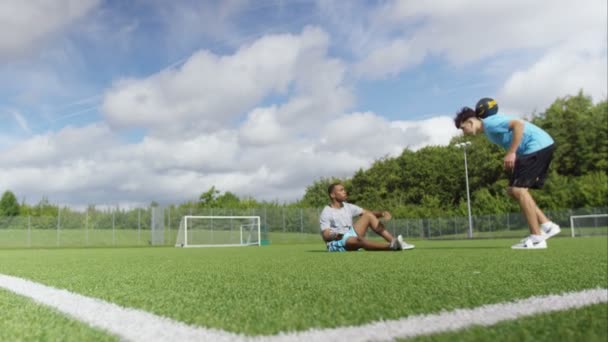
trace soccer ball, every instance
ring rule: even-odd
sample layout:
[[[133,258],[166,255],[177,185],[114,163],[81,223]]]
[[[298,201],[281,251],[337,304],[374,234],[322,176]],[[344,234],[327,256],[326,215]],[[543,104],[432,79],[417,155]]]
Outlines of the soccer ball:
[[[498,106],[495,100],[494,100],[490,98],[481,98],[477,103],[475,107],[475,110],[477,117],[481,118],[485,118],[489,116],[494,115],[498,112]]]

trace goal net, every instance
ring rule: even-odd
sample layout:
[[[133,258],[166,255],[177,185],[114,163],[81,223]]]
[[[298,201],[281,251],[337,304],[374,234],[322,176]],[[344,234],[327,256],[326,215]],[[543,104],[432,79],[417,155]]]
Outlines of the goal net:
[[[592,215],[576,215],[570,217],[571,235],[572,237],[579,236],[587,236],[608,235],[608,214],[594,214]]]
[[[176,247],[219,247],[260,245],[261,241],[261,229],[259,216],[184,216],[181,221],[176,240]]]

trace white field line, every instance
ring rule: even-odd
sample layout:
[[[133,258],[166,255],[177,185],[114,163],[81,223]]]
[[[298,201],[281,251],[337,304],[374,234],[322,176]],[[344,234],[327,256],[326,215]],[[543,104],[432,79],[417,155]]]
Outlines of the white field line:
[[[511,302],[487,305],[470,309],[461,309],[433,314],[412,316],[396,320],[376,322],[359,326],[328,329],[313,329],[301,332],[283,333],[272,336],[262,336],[250,337],[220,330],[193,326],[141,310],[121,307],[115,304],[73,293],[66,290],[58,289],[17,277],[0,274],[0,287],[29,298],[92,326],[104,330],[125,340],[134,341],[331,341],[382,341],[459,330],[475,325],[490,326],[502,321],[511,320],[533,315],[578,308],[590,305],[608,302],[608,289],[593,289],[556,295],[539,296]]]

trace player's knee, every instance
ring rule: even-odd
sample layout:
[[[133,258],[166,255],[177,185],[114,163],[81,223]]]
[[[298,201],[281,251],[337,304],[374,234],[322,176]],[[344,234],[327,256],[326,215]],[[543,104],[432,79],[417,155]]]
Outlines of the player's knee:
[[[516,199],[519,199],[527,190],[526,188],[514,187],[508,187],[507,189],[507,193],[512,197]]]
[[[362,216],[362,218],[365,218],[371,221],[376,218],[373,214],[374,213],[369,212],[365,212]]]

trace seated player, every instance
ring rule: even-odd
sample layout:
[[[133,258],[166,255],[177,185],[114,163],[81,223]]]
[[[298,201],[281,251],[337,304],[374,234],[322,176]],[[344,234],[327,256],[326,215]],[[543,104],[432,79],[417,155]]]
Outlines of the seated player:
[[[416,246],[407,243],[403,240],[401,234],[396,238],[387,230],[379,219],[391,220],[391,215],[388,211],[376,212],[372,212],[346,202],[347,194],[344,186],[340,183],[332,183],[328,188],[328,193],[331,200],[330,204],[324,208],[320,216],[320,225],[322,238],[326,243],[328,251],[332,252],[353,251],[361,249],[372,251],[394,251],[412,249]],[[366,231],[371,228],[377,234],[384,238],[387,242],[379,242],[371,241],[365,238]],[[352,218],[359,215],[359,219],[353,224]]]

